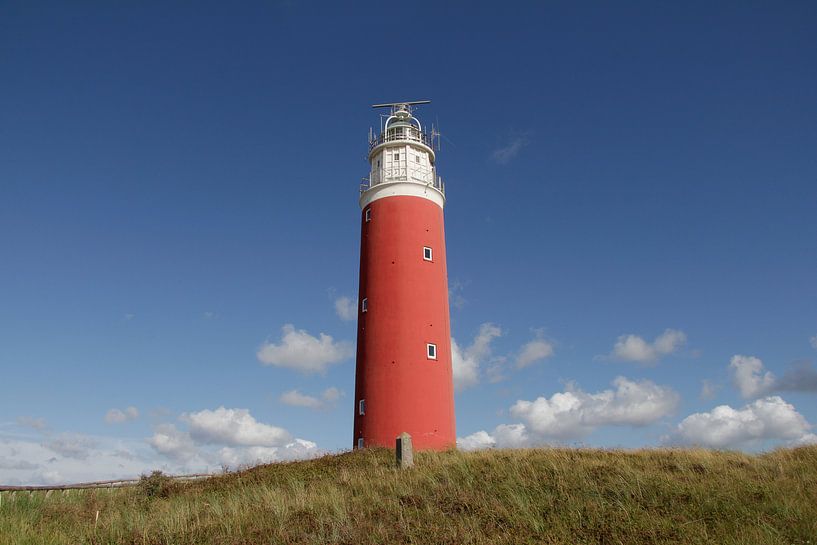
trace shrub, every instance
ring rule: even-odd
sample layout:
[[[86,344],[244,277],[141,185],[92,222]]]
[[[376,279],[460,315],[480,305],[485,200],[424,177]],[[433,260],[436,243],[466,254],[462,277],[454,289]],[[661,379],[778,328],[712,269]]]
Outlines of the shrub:
[[[171,478],[157,470],[148,475],[142,475],[137,486],[139,495],[147,499],[160,498],[165,498],[169,496],[174,483]]]

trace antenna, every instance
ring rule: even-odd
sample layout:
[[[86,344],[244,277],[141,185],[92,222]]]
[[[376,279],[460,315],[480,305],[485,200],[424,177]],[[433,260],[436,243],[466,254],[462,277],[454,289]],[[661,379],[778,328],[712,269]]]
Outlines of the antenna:
[[[389,103],[376,104],[372,105],[372,108],[395,107],[398,106],[408,106],[426,104],[431,103],[431,100],[420,100],[416,101],[409,101]]]

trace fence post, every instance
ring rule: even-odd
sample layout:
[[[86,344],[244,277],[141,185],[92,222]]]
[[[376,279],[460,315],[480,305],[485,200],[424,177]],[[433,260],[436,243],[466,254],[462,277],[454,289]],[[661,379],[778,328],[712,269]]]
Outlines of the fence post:
[[[411,437],[408,433],[404,432],[396,438],[396,464],[399,469],[404,469],[413,467],[413,451]]]

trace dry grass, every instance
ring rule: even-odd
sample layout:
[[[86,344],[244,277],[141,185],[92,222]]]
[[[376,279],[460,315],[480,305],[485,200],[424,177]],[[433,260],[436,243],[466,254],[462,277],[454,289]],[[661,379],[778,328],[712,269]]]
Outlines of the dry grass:
[[[438,544],[489,543],[650,544],[667,543],[768,544],[817,544],[817,447],[803,447],[756,456],[703,450],[664,450],[618,451],[561,449],[430,453],[418,453],[414,471],[393,470],[393,453],[386,450],[364,450],[310,461],[268,465],[199,482],[163,485],[158,494],[153,486],[114,491],[88,491],[65,496],[60,493],[20,495],[12,502],[5,496],[0,511],[0,544],[214,544],[333,543],[352,544],[433,543]]]

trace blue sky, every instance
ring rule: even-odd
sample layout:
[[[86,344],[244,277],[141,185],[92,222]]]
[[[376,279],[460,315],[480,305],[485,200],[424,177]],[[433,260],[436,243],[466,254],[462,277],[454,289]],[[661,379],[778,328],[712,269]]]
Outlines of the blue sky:
[[[560,444],[623,447],[693,444],[753,451],[817,440],[817,283],[817,76],[814,3],[509,3],[341,4],[297,2],[222,3],[1,3],[0,14],[0,482],[51,482],[132,475],[153,467],[185,472],[347,449],[352,432],[355,323],[343,319],[344,297],[356,299],[359,234],[358,183],[366,172],[367,128],[379,124],[374,102],[431,98],[417,116],[443,130],[438,166],[447,188],[446,222],[453,336],[457,345],[457,428],[464,447]]]

